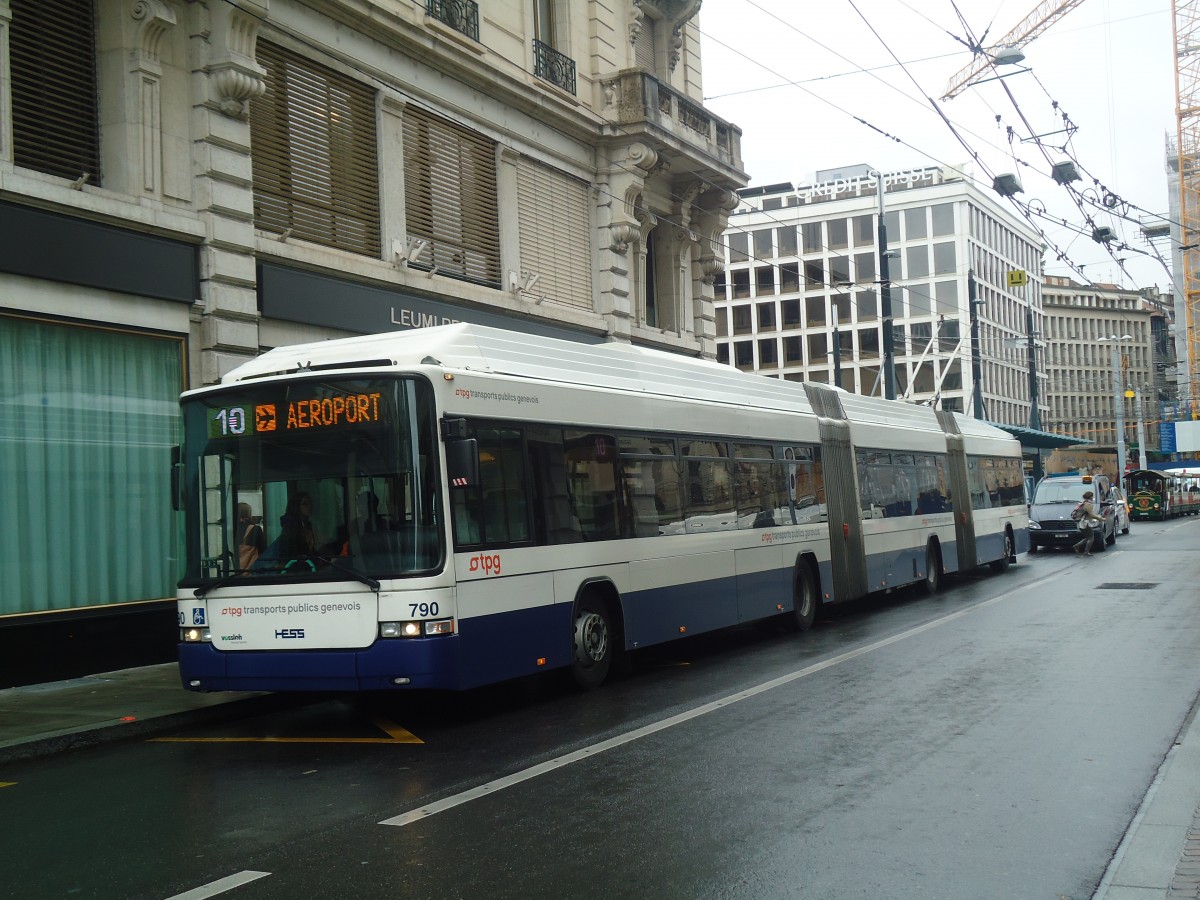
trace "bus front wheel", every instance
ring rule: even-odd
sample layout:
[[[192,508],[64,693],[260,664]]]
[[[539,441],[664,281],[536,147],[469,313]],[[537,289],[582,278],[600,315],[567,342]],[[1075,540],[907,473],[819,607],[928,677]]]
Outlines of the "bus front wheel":
[[[576,604],[573,615],[573,651],[571,667],[572,675],[577,684],[586,689],[596,688],[604,682],[612,664],[613,652],[611,619],[605,604],[595,596],[584,595]]]

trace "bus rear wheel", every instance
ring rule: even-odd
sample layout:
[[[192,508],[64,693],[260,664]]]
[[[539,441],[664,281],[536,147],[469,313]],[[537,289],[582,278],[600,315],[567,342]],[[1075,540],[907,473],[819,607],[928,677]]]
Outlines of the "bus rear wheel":
[[[573,615],[573,650],[571,668],[573,678],[580,687],[590,689],[600,686],[606,679],[612,664],[613,654],[611,618],[605,604],[595,596],[585,595],[576,603]]]
[[[816,583],[811,570],[807,562],[802,561],[797,564],[795,580],[793,617],[797,628],[802,632],[810,629],[816,620],[818,601]]]
[[[921,588],[927,595],[933,595],[940,589],[942,576],[940,551],[936,543],[931,540],[926,546],[925,575],[921,582]]]

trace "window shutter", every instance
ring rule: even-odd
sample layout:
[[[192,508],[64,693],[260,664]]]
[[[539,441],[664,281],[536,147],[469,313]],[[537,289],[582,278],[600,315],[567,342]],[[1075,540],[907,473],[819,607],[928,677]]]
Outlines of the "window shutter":
[[[73,180],[87,173],[91,185],[101,184],[95,42],[95,18],[92,0],[13,0],[9,45],[11,68],[13,146],[15,165]]]
[[[381,256],[374,90],[369,86],[260,39],[257,46],[257,61],[267,71],[265,95],[252,101],[250,114],[255,226],[264,230],[292,233],[297,238],[374,257]]]
[[[635,66],[656,75],[656,61],[655,52],[657,27],[656,20],[647,15],[643,15],[641,22],[641,27],[637,34],[634,45],[635,57]]]
[[[521,270],[537,273],[540,277],[532,292],[571,306],[591,311],[593,307],[591,235],[588,188],[586,183],[523,157],[518,163],[518,205]]]
[[[409,104],[404,113],[404,170],[408,237],[426,239],[432,247],[417,258],[416,265],[423,268],[436,267],[441,274],[495,287],[501,286],[495,151],[494,143],[480,134]]]

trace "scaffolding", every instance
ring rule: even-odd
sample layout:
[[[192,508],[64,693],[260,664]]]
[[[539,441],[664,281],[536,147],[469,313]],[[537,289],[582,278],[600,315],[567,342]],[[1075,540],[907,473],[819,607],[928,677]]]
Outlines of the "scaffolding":
[[[1180,287],[1185,316],[1185,340],[1178,343],[1184,375],[1180,380],[1181,392],[1185,390],[1187,400],[1194,404],[1197,398],[1197,385],[1200,380],[1200,332],[1196,329],[1200,322],[1200,0],[1173,0],[1173,23],[1176,54],[1176,98],[1180,231],[1180,247],[1183,269]]]

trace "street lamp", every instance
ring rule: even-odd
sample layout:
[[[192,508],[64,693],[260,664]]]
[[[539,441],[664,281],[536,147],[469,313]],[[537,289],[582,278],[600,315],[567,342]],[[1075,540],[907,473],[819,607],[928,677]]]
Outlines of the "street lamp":
[[[1124,433],[1124,419],[1123,410],[1124,400],[1120,375],[1119,349],[1118,344],[1123,341],[1134,341],[1133,336],[1128,334],[1119,337],[1114,334],[1108,337],[1099,337],[1098,341],[1111,342],[1113,387],[1113,396],[1115,415],[1118,464],[1116,480],[1118,486],[1122,483],[1126,465],[1126,447]]]

